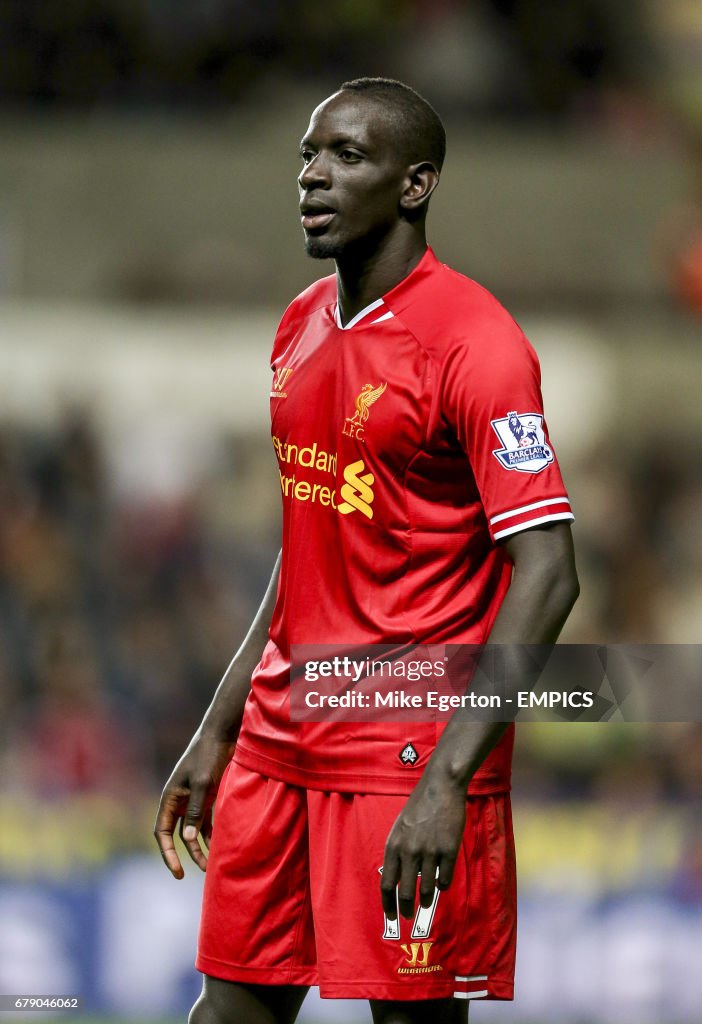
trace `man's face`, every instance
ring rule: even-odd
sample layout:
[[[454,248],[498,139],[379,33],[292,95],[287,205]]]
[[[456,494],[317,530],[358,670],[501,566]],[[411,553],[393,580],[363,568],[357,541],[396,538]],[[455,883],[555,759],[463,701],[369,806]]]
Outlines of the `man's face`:
[[[338,258],[355,250],[360,254],[371,250],[400,220],[399,200],[407,177],[407,167],[396,149],[390,118],[378,101],[352,92],[339,92],[323,102],[314,112],[300,148],[304,166],[299,176],[300,204],[307,253],[314,258]]]

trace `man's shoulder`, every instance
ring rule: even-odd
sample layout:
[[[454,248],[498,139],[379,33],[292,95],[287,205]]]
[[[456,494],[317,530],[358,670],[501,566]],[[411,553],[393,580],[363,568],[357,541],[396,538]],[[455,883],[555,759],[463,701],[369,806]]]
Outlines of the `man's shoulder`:
[[[438,260],[432,253],[432,259],[428,261],[427,272],[419,276],[414,287],[399,295],[396,303],[389,302],[392,310],[433,357],[440,358],[457,345],[469,345],[479,350],[489,346],[493,353],[498,349],[524,345],[526,340],[521,329],[510,313],[486,287]]]
[[[293,299],[286,309],[280,322],[279,330],[311,315],[318,310],[326,307],[336,301],[337,292],[335,275],[330,275],[314,282]]]

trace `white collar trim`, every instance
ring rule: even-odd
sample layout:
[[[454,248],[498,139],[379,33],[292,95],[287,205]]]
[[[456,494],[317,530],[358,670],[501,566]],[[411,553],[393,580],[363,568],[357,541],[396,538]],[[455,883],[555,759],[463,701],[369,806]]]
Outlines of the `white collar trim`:
[[[357,324],[370,313],[375,310],[384,305],[384,300],[380,298],[367,306],[355,316],[344,326],[341,322],[339,306],[337,301],[334,313],[336,325],[342,330],[349,330]],[[380,317],[372,321],[374,323],[390,318],[394,315],[391,311],[387,311]]]

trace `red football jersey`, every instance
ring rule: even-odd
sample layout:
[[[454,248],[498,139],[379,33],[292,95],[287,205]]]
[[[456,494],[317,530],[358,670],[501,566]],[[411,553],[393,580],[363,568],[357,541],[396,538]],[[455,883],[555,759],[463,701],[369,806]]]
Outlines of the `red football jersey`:
[[[401,283],[341,327],[334,276],[313,284],[290,305],[279,326],[272,355],[272,437],[280,474],[283,508],[283,551],[278,595],[266,648],[254,676],[234,757],[248,769],[311,789],[408,794],[416,784],[443,728],[442,724],[299,722],[289,720],[290,650],[292,644],[337,644],[357,648],[366,644],[449,643],[480,644],[486,640],[511,578],[511,562],[498,540],[533,525],[573,518],[543,416],[538,359],[521,330],[497,300],[479,285],[440,263],[429,248],[418,265]],[[469,793],[476,794],[509,790],[513,732],[511,728],[474,776]],[[418,756],[414,764],[404,764],[399,755],[409,742]]]

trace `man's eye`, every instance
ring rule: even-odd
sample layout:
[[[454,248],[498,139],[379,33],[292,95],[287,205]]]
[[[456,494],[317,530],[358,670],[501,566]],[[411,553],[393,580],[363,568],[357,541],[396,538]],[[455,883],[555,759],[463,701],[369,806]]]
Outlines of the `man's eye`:
[[[343,150],[338,154],[342,160],[346,162],[354,162],[360,160],[360,154],[354,151],[350,150]]]
[[[309,163],[313,158],[315,154],[310,150],[300,150],[300,156],[305,164]]]

